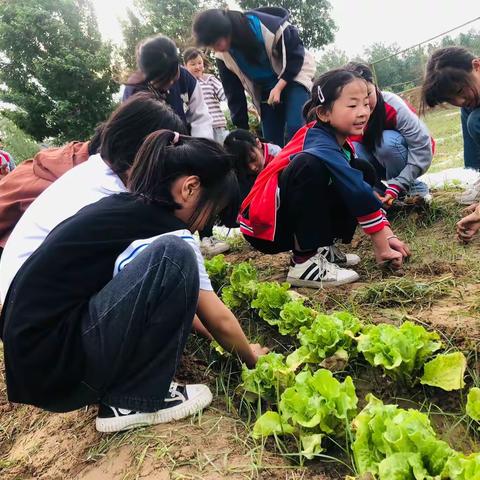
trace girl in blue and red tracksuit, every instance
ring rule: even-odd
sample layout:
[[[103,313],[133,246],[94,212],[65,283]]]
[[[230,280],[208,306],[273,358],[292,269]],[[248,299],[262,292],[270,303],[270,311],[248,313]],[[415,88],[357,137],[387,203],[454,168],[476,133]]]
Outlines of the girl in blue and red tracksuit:
[[[242,204],[239,217],[241,231],[254,248],[266,253],[275,253],[292,250],[293,256],[287,279],[294,286],[318,287],[339,285],[352,282],[360,278],[356,272],[339,266],[352,266],[360,261],[357,255],[344,255],[333,245],[337,238],[350,243],[357,223],[372,239],[377,263],[389,262],[398,269],[409,252],[408,247],[394,235],[381,208],[381,204],[371,187],[376,178],[369,164],[356,159],[352,148],[347,139],[350,135],[361,134],[367,123],[370,113],[366,83],[358,73],[341,70],[333,70],[321,76],[314,84],[311,99],[305,106],[304,113],[307,121],[314,120],[298,131],[291,141],[258,176],[252,190]]]
[[[380,191],[383,196],[384,205],[388,205],[399,196],[419,196],[428,201],[431,198],[427,184],[417,179],[428,170],[432,162],[435,144],[426,126],[419,118],[412,106],[392,92],[380,91],[374,82],[372,71],[367,65],[351,61],[345,68],[359,73],[367,82],[370,106],[372,112],[364,135],[352,137],[355,149],[359,157],[370,162],[374,167],[380,179],[387,181],[388,185],[385,190],[379,182]]]

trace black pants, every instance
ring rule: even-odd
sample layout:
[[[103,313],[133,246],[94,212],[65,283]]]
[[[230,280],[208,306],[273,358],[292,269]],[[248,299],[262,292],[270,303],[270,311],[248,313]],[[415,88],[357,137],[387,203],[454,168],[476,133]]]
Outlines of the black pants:
[[[332,245],[337,239],[349,244],[354,234],[357,221],[352,215],[331,180],[331,174],[323,162],[315,156],[308,154],[303,154],[296,157],[281,174],[279,179],[280,197],[280,205],[277,215],[277,220],[275,236],[272,242],[245,235],[246,240],[256,249],[264,253],[271,254],[288,251],[295,249],[295,238],[301,251],[312,251],[324,246]],[[353,159],[351,166],[364,172],[364,179],[371,184],[375,182],[375,172],[368,162],[358,159]]]
[[[161,408],[174,375],[190,331],[198,300],[199,282],[197,262],[192,248],[177,236],[165,236],[156,240],[121,271],[97,294],[89,302],[89,312],[82,322],[82,337],[86,361],[86,374],[77,398],[70,399],[74,408],[83,405],[102,402],[112,406],[145,412],[155,411]]]

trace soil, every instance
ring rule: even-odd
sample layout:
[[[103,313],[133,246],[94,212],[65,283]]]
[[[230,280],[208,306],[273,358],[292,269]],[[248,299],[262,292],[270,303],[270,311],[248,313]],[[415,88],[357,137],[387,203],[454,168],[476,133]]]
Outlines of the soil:
[[[226,360],[212,354],[207,344],[193,340],[188,348],[176,377],[179,382],[206,382],[216,394],[213,405],[200,416],[171,424],[108,436],[98,434],[94,427],[96,408],[63,414],[50,414],[29,406],[13,405],[7,401],[3,371],[0,367],[0,478],[7,480],[20,479],[54,480],[75,478],[83,480],[146,479],[159,480],[182,479],[232,480],[253,478],[278,480],[295,479],[339,480],[349,472],[339,464],[316,460],[300,468],[288,457],[280,455],[274,441],[269,440],[263,447],[254,443],[246,429],[247,415],[240,407],[238,396],[228,401],[218,381],[221,370],[225,380],[238,385],[239,364],[234,360],[227,360],[231,370],[225,374]],[[403,274],[428,283],[450,275],[454,281],[451,290],[421,308],[414,304],[403,308],[372,308],[368,305],[354,306],[357,314],[374,322],[398,322],[407,318],[440,331],[446,344],[463,349],[469,356],[469,373],[465,379],[470,386],[473,374],[480,377],[480,364],[476,357],[480,339],[480,240],[465,253],[459,252],[453,259],[427,248],[419,258],[407,265]],[[455,392],[447,393],[432,389],[406,389],[390,382],[380,374],[359,365],[357,373],[357,391],[362,406],[365,393],[371,392],[385,399],[406,399],[404,407],[417,407],[427,398],[430,405],[444,412],[461,412],[465,397]],[[359,270],[364,282],[328,290],[298,289],[320,308],[327,310],[352,307],[353,292],[372,283],[395,277],[389,272],[380,272],[375,268],[366,239],[358,236],[350,249],[366,259]],[[262,280],[284,281],[289,263],[289,254],[264,255],[245,245],[243,249],[226,257],[233,264],[250,259],[257,268]],[[467,429],[464,421],[452,427],[445,415],[434,415],[435,427],[451,445],[466,452],[479,450],[478,440]],[[441,225],[419,229],[418,236],[441,242],[454,242],[447,223],[440,221]],[[288,339],[271,330],[265,342],[280,351],[282,346],[288,349]],[[342,458],[341,453],[330,448],[327,453]]]

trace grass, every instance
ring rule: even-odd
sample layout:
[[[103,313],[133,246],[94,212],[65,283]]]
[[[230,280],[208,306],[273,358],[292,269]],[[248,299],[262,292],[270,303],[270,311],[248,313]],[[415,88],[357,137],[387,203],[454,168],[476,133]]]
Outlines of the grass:
[[[450,168],[463,166],[463,142],[460,119],[460,112],[459,108],[449,107],[447,108],[438,108],[426,114],[424,120],[430,132],[436,143],[436,149],[431,168],[429,170],[430,174]]]
[[[3,141],[3,149],[9,152],[14,158],[17,165],[24,160],[31,158],[39,151],[39,145],[19,128],[10,120],[0,114],[0,137]]]

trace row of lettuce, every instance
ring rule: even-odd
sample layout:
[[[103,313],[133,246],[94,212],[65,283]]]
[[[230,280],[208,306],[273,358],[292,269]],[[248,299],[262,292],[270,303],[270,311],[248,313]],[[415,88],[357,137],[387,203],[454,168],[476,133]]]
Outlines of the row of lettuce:
[[[371,394],[367,395],[368,405],[358,414],[356,388],[350,376],[341,377],[346,365],[361,356],[373,367],[380,368],[386,376],[407,386],[419,383],[449,391],[463,389],[467,361],[462,352],[437,353],[444,347],[437,332],[427,331],[423,326],[407,321],[398,327],[390,324],[366,325],[349,312],[319,313],[308,305],[307,299],[290,290],[287,283],[259,282],[257,270],[250,262],[243,262],[233,266],[221,254],[206,262],[208,273],[226,305],[234,310],[253,309],[258,317],[278,329],[279,333],[296,339],[297,349],[287,356],[272,352],[260,358],[254,369],[242,368],[242,386],[247,400],[258,403],[260,413],[252,429],[255,438],[290,436],[294,439],[301,456],[310,459],[322,453],[325,437],[343,442],[353,455],[357,475],[371,475],[381,480],[431,480],[442,479],[463,480],[480,479],[480,452],[467,456],[438,439],[427,415],[415,409],[406,410],[394,405],[386,405]],[[467,395],[466,413],[475,421],[480,421],[480,389],[473,387]]]

